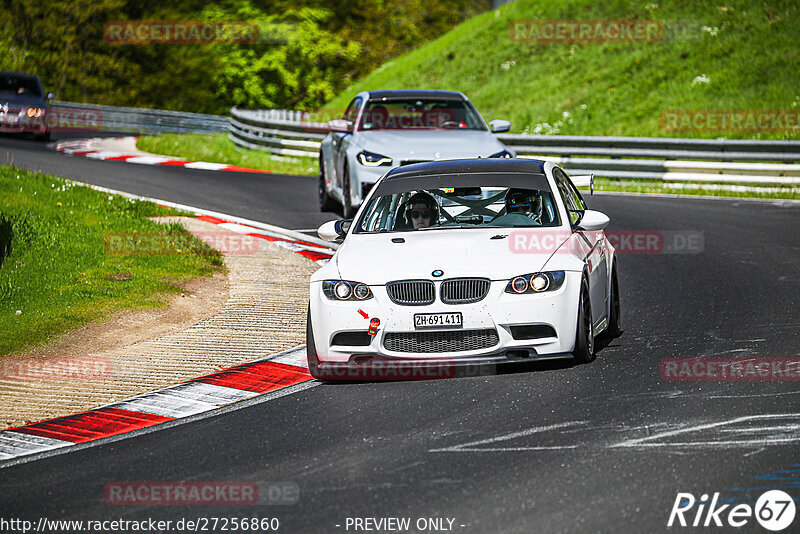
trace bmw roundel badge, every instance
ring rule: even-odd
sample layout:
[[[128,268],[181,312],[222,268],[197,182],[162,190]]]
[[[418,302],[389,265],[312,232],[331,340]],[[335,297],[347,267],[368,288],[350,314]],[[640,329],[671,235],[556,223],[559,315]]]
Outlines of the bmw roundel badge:
[[[432,272],[432,276],[436,277],[440,277],[443,276],[444,272],[441,270],[437,269]]]

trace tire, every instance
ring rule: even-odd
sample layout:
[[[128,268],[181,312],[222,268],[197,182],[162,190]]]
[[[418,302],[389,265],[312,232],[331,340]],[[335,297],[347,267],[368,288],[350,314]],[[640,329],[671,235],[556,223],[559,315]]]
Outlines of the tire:
[[[313,330],[310,312],[310,306],[309,304],[307,319],[306,345],[307,347],[307,357],[309,372],[314,379],[321,379],[321,374],[319,368],[319,361],[314,341]]]
[[[319,159],[319,173],[318,196],[320,211],[324,212],[327,211],[334,211],[336,207],[336,202],[329,196],[326,185],[324,164],[322,158]]]
[[[608,326],[604,333],[606,335],[610,338],[617,338],[622,332],[620,318],[620,309],[619,290],[616,263],[612,266],[611,287],[611,299]]]
[[[575,346],[572,353],[574,360],[577,364],[583,364],[591,362],[595,359],[595,344],[592,321],[591,304],[589,297],[589,291],[588,284],[585,279],[582,284],[579,300]]]
[[[35,138],[36,140],[48,142],[51,140],[51,133],[49,130],[42,134],[36,135]]]
[[[342,196],[343,218],[346,219],[353,219],[357,210],[351,205],[351,192],[349,170],[346,165],[344,168],[344,175]]]

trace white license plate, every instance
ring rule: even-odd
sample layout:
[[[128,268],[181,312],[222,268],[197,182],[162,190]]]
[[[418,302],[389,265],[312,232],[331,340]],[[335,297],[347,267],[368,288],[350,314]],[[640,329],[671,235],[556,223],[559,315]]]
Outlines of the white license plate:
[[[458,312],[453,313],[440,313],[418,314],[414,314],[414,324],[415,328],[433,328],[437,327],[441,328],[452,327],[461,327],[463,323],[462,313]]]

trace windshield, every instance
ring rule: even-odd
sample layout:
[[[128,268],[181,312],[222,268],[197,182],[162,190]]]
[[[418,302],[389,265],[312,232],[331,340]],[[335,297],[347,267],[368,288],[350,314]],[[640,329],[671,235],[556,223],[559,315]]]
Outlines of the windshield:
[[[42,95],[39,85],[35,78],[28,77],[12,76],[5,75],[0,77],[0,93],[17,95],[22,96],[41,97]]]
[[[471,186],[467,187],[441,187],[392,193],[371,199],[356,227],[356,233],[446,230],[455,228],[512,227],[556,227],[561,225],[553,196],[549,190],[491,186],[485,187]]]
[[[441,129],[460,129],[485,130],[485,126],[475,110],[463,100],[427,98],[412,98],[408,99],[382,99],[370,100],[366,106],[358,129],[365,130],[388,129],[420,130]]]

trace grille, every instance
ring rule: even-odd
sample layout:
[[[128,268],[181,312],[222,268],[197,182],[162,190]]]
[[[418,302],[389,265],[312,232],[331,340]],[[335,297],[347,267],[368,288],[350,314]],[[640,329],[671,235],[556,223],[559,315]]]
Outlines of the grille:
[[[385,335],[384,346],[387,350],[406,353],[437,353],[458,352],[485,349],[498,345],[499,339],[495,329],[482,329],[480,330],[438,331],[424,332],[390,332]]]
[[[462,304],[478,302],[487,296],[490,286],[490,280],[481,278],[461,278],[446,280],[442,283],[440,291],[442,302],[446,304]]]
[[[432,281],[422,280],[409,280],[392,282],[387,284],[387,291],[391,300],[397,304],[404,305],[425,305],[433,303],[435,299],[435,287]]]

